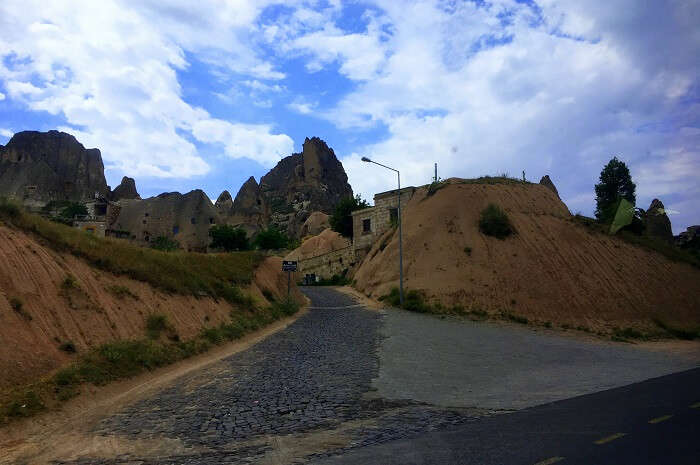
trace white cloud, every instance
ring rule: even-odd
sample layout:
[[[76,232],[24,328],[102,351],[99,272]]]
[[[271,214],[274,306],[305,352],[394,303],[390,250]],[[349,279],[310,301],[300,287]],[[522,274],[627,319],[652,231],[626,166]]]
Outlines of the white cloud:
[[[307,102],[300,98],[298,98],[292,102],[286,105],[291,110],[304,115],[310,114],[314,112],[317,105],[316,103]]]
[[[4,128],[0,128],[0,136],[6,137],[7,138],[11,138],[14,134],[14,132],[12,130]]]
[[[213,118],[207,111],[184,102],[176,71],[188,68],[185,51],[195,53],[200,60],[215,63],[221,73],[238,73],[254,77],[278,79],[285,76],[269,63],[261,61],[251,50],[245,34],[265,4],[257,1],[218,2],[203,0],[194,5],[187,2],[141,2],[131,9],[118,0],[71,2],[5,1],[0,7],[0,56],[9,58],[0,66],[0,80],[13,100],[24,102],[29,109],[64,115],[69,126],[65,127],[86,145],[100,147],[108,168],[139,176],[182,177],[206,174],[210,168],[197,152],[194,141],[221,144],[230,157],[248,157],[264,164],[273,164],[278,151],[291,152],[294,144],[287,135],[274,134],[270,125],[241,124]],[[206,127],[216,127],[217,131],[206,131]]]
[[[573,1],[541,1],[542,19],[528,5],[507,0],[490,2],[480,7],[471,1],[446,7],[432,1],[398,2],[380,1],[392,35],[380,38],[376,30],[373,37],[386,51],[386,59],[371,67],[373,80],[351,73],[345,74],[358,82],[355,90],[342,98],[333,108],[315,111],[342,128],[367,128],[381,125],[389,131],[387,139],[358,148],[361,153],[401,169],[403,179],[409,184],[424,184],[431,178],[433,162],[438,162],[442,176],[475,176],[505,172],[519,176],[522,170],[536,182],[542,174],[550,174],[565,200],[572,199],[571,209],[592,213],[591,193],[603,164],[614,154],[620,154],[629,164],[638,183],[640,207],[654,196],[697,196],[700,151],[688,135],[697,129],[700,110],[688,110],[682,99],[698,87],[699,63],[693,56],[700,46],[700,39],[687,18],[700,13],[688,3],[638,8],[634,2],[596,2],[596,6]],[[351,156],[343,160],[355,190],[369,196],[394,185],[390,173],[382,173]],[[334,58],[342,68],[355,60],[373,62],[374,51],[365,51],[353,57],[321,53],[333,48],[331,44],[306,45],[316,53],[309,60],[311,67]],[[700,204],[673,219],[676,228],[700,218]],[[654,125],[673,125],[678,120],[689,128],[682,131]],[[677,29],[680,35],[663,33]],[[349,41],[356,34],[343,34]]]
[[[4,95],[1,91],[0,94],[0,101],[6,100],[5,99],[5,93]]]

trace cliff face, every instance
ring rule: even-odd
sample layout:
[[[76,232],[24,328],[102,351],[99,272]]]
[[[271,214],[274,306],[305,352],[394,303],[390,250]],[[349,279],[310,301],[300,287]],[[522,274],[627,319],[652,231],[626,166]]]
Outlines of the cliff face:
[[[294,154],[281,160],[272,170],[261,179],[258,196],[268,218],[269,223],[285,231],[292,236],[299,237],[302,226],[312,212],[317,211],[330,214],[340,199],[354,195],[342,165],[333,152],[320,138],[305,139],[302,152]]]
[[[657,199],[653,199],[646,213],[646,234],[651,237],[671,243],[674,239],[670,220],[665,212],[665,208],[662,202]]]
[[[118,231],[129,231],[131,239],[145,245],[160,236],[168,237],[178,241],[183,250],[198,251],[206,251],[210,239],[208,234],[210,226],[221,222],[221,218],[215,206],[204,192],[200,190],[194,190],[184,195],[177,192],[160,194],[159,196],[140,200],[120,200],[120,207],[118,215],[111,222],[108,228]]]
[[[24,131],[14,135],[5,147],[0,146],[0,195],[17,199],[28,205],[41,206],[50,201],[55,200],[83,201],[95,198],[96,193],[104,197],[109,193],[104,174],[104,168],[100,151],[96,149],[87,149],[70,134],[57,131],[42,132]]]

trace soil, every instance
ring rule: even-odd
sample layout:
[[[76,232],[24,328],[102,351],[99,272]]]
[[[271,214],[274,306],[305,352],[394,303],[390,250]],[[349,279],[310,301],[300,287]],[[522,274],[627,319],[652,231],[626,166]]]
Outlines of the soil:
[[[403,219],[404,288],[423,291],[429,302],[460,311],[479,310],[494,315],[504,313],[522,316],[536,322],[585,327],[589,330],[609,332],[615,327],[660,331],[653,321],[654,317],[683,328],[700,328],[700,270],[686,264],[674,262],[659,254],[588,229],[574,221],[565,204],[550,189],[534,184],[471,184],[454,179],[429,197],[426,188],[418,189],[405,208]],[[382,296],[398,285],[398,234],[391,230],[376,242],[354,275],[356,288],[372,298]],[[479,214],[490,202],[504,208],[517,233],[503,240],[481,234],[478,228]]]
[[[205,327],[212,327],[230,320],[231,305],[224,301],[206,297],[171,295],[159,291],[144,283],[99,270],[73,255],[59,253],[40,243],[24,232],[0,225],[0,373],[0,390],[38,379],[71,362],[76,355],[60,350],[61,343],[72,342],[79,353],[97,345],[116,340],[145,338],[147,317],[152,314],[164,314],[172,328],[171,334],[177,334],[183,341],[193,337]],[[256,270],[253,282],[247,291],[261,304],[268,303],[263,293],[279,298],[286,295],[286,277],[281,271],[281,258],[269,257]],[[71,275],[75,282],[68,287],[65,279]],[[12,302],[21,302],[21,309],[13,308]],[[295,286],[294,297],[301,299],[301,295]]]

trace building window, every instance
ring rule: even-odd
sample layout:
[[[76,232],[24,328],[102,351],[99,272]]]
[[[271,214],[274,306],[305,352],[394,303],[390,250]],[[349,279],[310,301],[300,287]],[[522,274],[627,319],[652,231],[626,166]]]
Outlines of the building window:
[[[390,217],[390,222],[393,224],[397,224],[398,222],[398,208],[391,208],[389,209]]]
[[[177,226],[173,226],[172,231],[173,231],[173,235],[174,235],[178,234],[179,230],[179,226],[175,225]]]
[[[209,224],[215,224],[214,218],[212,217],[210,217],[209,220]]]
[[[196,224],[196,219],[197,218],[193,217],[191,219],[191,224]]]
[[[366,234],[371,232],[371,219],[363,219],[362,223],[363,227],[363,233]]]
[[[148,215],[150,214],[146,212],[144,215],[146,217],[150,216]]]

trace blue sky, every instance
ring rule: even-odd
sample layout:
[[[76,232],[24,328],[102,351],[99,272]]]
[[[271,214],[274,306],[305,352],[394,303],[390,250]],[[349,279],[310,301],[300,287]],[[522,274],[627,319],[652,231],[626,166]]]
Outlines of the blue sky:
[[[447,1],[289,1],[145,0],[63,1],[5,0],[0,8],[0,144],[19,130],[62,129],[75,135],[85,146],[101,148],[109,184],[115,186],[124,174],[135,178],[142,196],[201,188],[214,199],[226,188],[234,195],[248,176],[260,177],[282,157],[300,150],[305,137],[318,136],[326,140],[343,162],[354,190],[366,197],[392,187],[393,177],[359,161],[363,154],[399,167],[407,184],[428,183],[435,161],[442,177],[468,177],[505,172],[535,180],[549,173],[572,212],[593,213],[593,187],[601,168],[613,154],[627,162],[637,185],[638,206],[646,208],[655,196],[667,205],[676,234],[700,219],[700,39],[696,32],[700,11],[698,1],[640,2],[635,0]]]

